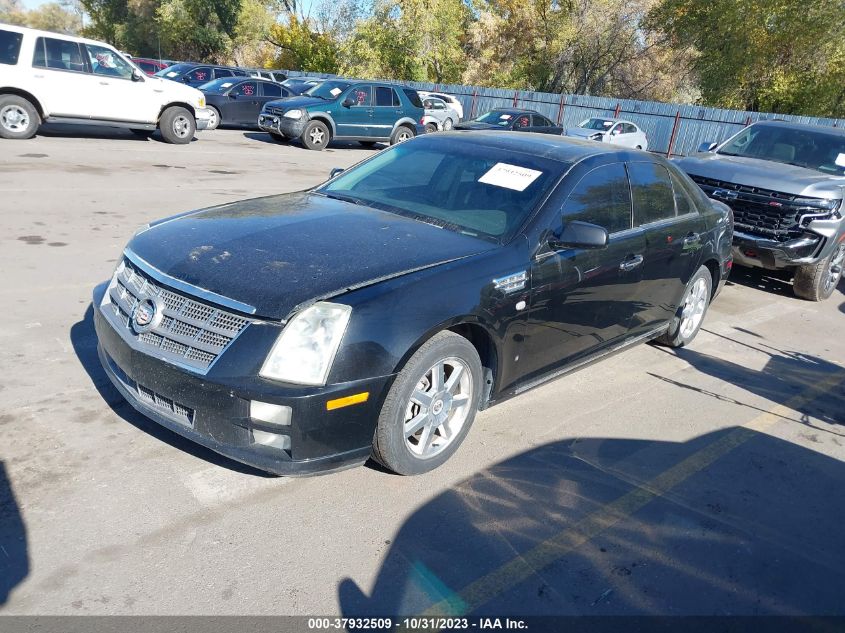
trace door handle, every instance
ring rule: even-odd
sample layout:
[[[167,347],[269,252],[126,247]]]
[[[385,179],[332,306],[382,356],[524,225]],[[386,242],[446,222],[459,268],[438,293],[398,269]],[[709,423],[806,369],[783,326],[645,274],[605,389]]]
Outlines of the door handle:
[[[644,259],[642,255],[631,255],[621,262],[619,266],[620,270],[625,271],[630,271],[634,269],[643,263]]]
[[[99,84],[105,86],[110,85],[110,82],[106,81],[100,81]]]
[[[684,245],[688,245],[696,243],[700,240],[700,234],[694,232],[690,233],[684,238],[683,243]]]

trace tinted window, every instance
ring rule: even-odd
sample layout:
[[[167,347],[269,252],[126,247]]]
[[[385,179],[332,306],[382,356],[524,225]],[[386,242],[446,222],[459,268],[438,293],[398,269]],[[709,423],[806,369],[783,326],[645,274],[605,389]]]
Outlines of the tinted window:
[[[33,65],[47,68],[85,72],[87,69],[84,63],[81,49],[78,43],[59,39],[39,37],[36,43]]]
[[[638,131],[636,127],[635,126],[631,124],[627,123],[623,124],[623,132],[627,134],[628,133],[635,133]]]
[[[276,84],[264,83],[262,84],[263,90],[263,95],[270,97],[278,97],[282,96],[282,87]]]
[[[541,115],[533,115],[533,126],[538,127],[549,127],[554,125],[550,120],[545,117]]]
[[[252,81],[246,81],[233,88],[229,94],[240,95],[248,97],[256,96],[258,92],[257,86],[256,82]]]
[[[372,91],[371,86],[359,86],[352,89],[349,94],[348,97],[352,99],[353,103],[353,107],[367,107],[372,105]]]
[[[209,68],[198,68],[185,75],[189,80],[193,82],[207,82],[211,80],[211,72]]]
[[[422,102],[417,91],[412,89],[404,88],[403,91],[413,106],[417,108],[423,108]]]
[[[530,122],[530,115],[518,115],[515,120],[512,127],[514,129],[518,129],[523,128],[530,127],[531,123]]]
[[[3,30],[0,30],[0,63],[10,65],[17,65],[22,39],[22,34]]]
[[[233,72],[227,69],[221,69],[217,68],[219,69],[214,69],[214,74],[215,78],[224,77],[231,77],[236,75]]]
[[[108,48],[92,45],[86,45],[90,63],[93,73],[99,75],[117,77],[125,79],[132,79],[133,68],[124,60]]]
[[[638,226],[676,216],[674,195],[668,171],[664,166],[655,163],[637,162],[629,164],[629,171],[634,207],[634,225]]]
[[[673,186],[677,212],[678,215],[684,215],[695,211],[695,207],[689,196],[688,189],[684,187],[680,180],[675,174],[670,172]]]
[[[386,106],[391,107],[399,104],[398,97],[393,89],[388,87],[376,87],[376,101],[375,106]]]
[[[602,226],[610,233],[626,230],[632,227],[631,195],[624,166],[621,162],[599,167],[585,175],[568,197],[563,209],[564,221],[582,221]]]

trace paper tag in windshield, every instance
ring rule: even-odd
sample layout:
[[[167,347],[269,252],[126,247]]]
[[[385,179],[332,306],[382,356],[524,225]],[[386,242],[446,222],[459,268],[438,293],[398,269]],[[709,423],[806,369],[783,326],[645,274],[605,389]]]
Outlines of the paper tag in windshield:
[[[343,91],[339,88],[332,88],[334,89],[330,90],[330,94],[335,97],[341,93]]]
[[[171,71],[167,73],[167,77],[174,77],[178,75],[178,72],[172,71]]]
[[[836,166],[845,167],[845,154],[841,153],[839,153],[835,161]]]
[[[233,85],[231,82],[226,82],[221,85],[221,88],[227,88]]]
[[[503,114],[499,116],[500,120],[509,120],[511,117],[511,115],[507,114]]]
[[[487,184],[510,189],[517,191],[523,191],[543,173],[535,170],[504,163],[497,163],[477,181]]]

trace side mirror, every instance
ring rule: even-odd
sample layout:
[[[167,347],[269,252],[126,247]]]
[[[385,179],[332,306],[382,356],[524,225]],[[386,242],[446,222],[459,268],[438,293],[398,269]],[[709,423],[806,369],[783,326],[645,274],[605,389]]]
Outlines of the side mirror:
[[[698,148],[698,152],[709,152],[715,149],[719,145],[714,142],[706,142],[701,144]]]
[[[143,77],[141,73],[141,72],[136,69],[133,69],[131,79],[135,82],[143,81]]]
[[[349,108],[355,104],[355,102],[351,97],[347,97],[342,103],[342,107]]]
[[[561,235],[552,238],[549,243],[552,248],[557,250],[563,248],[572,247],[590,249],[598,249],[606,247],[608,242],[608,233],[605,228],[597,225],[579,221],[565,222]]]
[[[344,168],[343,168],[336,167],[331,170],[330,175],[330,179],[334,178],[345,171]]]

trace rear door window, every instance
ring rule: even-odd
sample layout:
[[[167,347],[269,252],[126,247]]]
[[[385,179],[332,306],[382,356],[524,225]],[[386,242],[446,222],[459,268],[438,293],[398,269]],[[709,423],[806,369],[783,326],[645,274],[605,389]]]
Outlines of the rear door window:
[[[281,97],[283,88],[280,85],[268,83],[262,83],[263,92],[263,96],[270,97]]]
[[[633,198],[634,218],[634,226],[639,226],[674,217],[676,213],[674,193],[668,170],[663,166],[655,163],[645,162],[635,162],[629,164],[628,168]]]
[[[218,68],[214,70],[214,74],[215,78],[228,77],[236,76],[231,70]]]
[[[0,64],[13,65],[17,65],[19,56],[23,34],[0,29]]]
[[[393,89],[389,87],[379,86],[375,89],[376,106],[391,107],[398,105],[399,102],[398,97]]]
[[[76,42],[52,38],[39,37],[36,42],[35,51],[33,61],[33,66],[60,70],[65,70],[77,72],[87,72],[80,44]]]
[[[533,123],[531,124],[535,127],[549,127],[553,126],[552,122],[544,116],[540,115],[532,115]]]
[[[587,222],[603,227],[611,234],[632,228],[632,211],[631,194],[624,164],[617,163],[598,167],[584,176],[569,195],[563,207],[564,222],[575,221]]]

